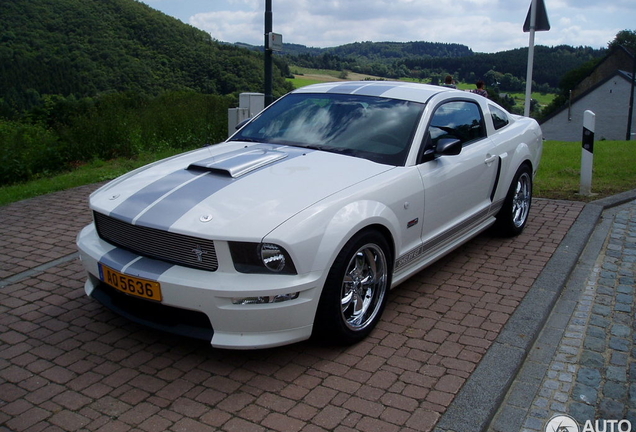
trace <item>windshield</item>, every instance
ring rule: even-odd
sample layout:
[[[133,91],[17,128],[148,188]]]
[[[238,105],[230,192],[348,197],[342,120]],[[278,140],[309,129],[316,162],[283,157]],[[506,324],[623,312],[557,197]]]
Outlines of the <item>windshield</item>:
[[[251,141],[298,146],[340,153],[371,160],[380,163],[392,165],[403,165],[406,159],[412,138],[425,105],[418,103],[378,97],[335,94],[300,94],[287,95],[269,107],[232,137],[231,141]]]

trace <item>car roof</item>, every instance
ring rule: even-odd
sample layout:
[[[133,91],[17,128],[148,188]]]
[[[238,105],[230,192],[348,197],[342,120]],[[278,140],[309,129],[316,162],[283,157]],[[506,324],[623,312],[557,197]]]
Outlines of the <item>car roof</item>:
[[[340,82],[332,82],[309,85],[293,91],[292,93],[327,93],[378,96],[403,100],[425,103],[434,95],[445,92],[458,92],[458,90],[445,87],[419,83],[396,81],[344,81]]]

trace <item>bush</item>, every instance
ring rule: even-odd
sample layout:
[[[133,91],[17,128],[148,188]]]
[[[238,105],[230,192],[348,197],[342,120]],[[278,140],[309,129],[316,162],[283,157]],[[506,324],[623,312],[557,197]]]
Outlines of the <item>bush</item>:
[[[59,143],[55,134],[50,130],[40,125],[23,124],[16,122],[0,120],[0,166],[0,184],[10,184],[30,179],[33,174],[58,171],[65,163],[59,151]]]
[[[21,122],[0,121],[0,147],[2,151],[0,158],[0,184],[9,184],[30,179],[34,176],[63,170],[76,165],[96,159],[108,160],[119,157],[133,158],[143,151],[157,151],[169,149],[187,150],[222,141],[227,137],[227,110],[237,101],[231,96],[208,95],[191,92],[167,92],[155,97],[148,97],[129,92],[107,94],[93,100],[58,99],[44,110],[31,117],[31,123]]]

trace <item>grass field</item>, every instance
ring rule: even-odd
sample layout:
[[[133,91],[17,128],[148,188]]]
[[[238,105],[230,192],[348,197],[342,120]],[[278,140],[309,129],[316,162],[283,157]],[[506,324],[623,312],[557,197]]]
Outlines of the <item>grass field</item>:
[[[314,78],[306,77],[303,75],[297,75],[292,79],[288,79],[288,82],[289,81],[293,84],[294,88],[299,88],[314,84],[322,83],[323,82],[327,82],[326,80],[322,80]]]
[[[579,196],[581,153],[581,143],[547,141],[544,145],[543,156],[534,187],[534,197],[580,201],[589,201],[636,189],[636,141],[601,141],[595,142],[592,185],[593,196]],[[127,159],[117,159],[110,161],[97,161],[78,167],[73,171],[52,177],[43,177],[26,183],[0,187],[0,205],[5,205],[12,202],[70,188],[112,179],[131,170],[156,160],[170,156],[177,152],[173,150],[160,153],[147,153],[133,160]]]
[[[85,185],[113,179],[134,169],[148,164],[157,160],[165,158],[177,153],[177,150],[168,150],[160,153],[145,153],[134,159],[127,159],[121,158],[108,161],[97,160],[77,167],[72,171],[49,177],[44,176],[28,182],[7,186],[0,187],[0,206],[13,202],[37,196]]]
[[[332,70],[325,70],[305,68],[295,66],[291,67],[294,78],[287,79],[293,84],[295,88],[300,88],[308,85],[326,82],[353,80],[380,79],[382,78],[349,72],[346,79],[340,77],[343,72]],[[549,105],[556,95],[533,92],[530,97],[538,102],[541,107]],[[508,93],[515,100],[516,106],[523,107],[525,104],[525,92]],[[461,82],[456,85],[458,89],[467,91],[475,88],[474,83],[465,83]],[[405,78],[404,81],[419,82],[418,80]]]
[[[588,201],[605,197],[630,190],[636,189],[636,141],[599,141],[594,143],[594,148],[592,182],[592,192],[595,196],[583,197],[578,194],[580,188],[581,142],[565,142],[547,141],[544,145],[543,155],[535,184],[535,196],[557,199]]]
[[[327,70],[306,68],[294,66],[290,68],[294,75],[294,79],[287,79],[293,84],[295,88],[303,87],[308,85],[326,82],[343,81],[352,81],[370,79],[383,79],[379,77],[351,72],[346,72],[346,78],[342,78],[342,72],[333,70]]]

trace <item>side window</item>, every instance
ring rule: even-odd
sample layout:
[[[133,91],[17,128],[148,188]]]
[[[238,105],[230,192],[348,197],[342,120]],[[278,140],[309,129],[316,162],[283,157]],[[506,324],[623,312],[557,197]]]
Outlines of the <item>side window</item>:
[[[428,130],[428,146],[434,148],[440,139],[447,138],[458,139],[465,145],[486,136],[485,124],[481,110],[476,103],[465,101],[452,101],[444,104],[437,108],[432,117]]]
[[[493,105],[489,105],[489,107],[494,126],[496,130],[503,128],[509,124],[509,119],[507,113],[497,107]]]

